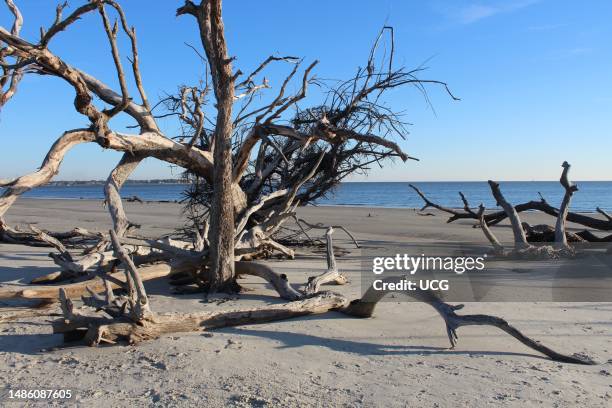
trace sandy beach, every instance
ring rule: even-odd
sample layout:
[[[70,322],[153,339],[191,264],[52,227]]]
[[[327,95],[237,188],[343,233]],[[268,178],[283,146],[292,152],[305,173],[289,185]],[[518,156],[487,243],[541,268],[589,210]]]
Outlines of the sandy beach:
[[[431,307],[414,302],[383,302],[377,307],[375,318],[360,320],[333,313],[272,323],[223,329],[208,333],[177,333],[138,345],[96,348],[78,347],[44,351],[62,345],[62,336],[52,334],[48,316],[20,318],[0,324],[0,373],[2,388],[72,388],[79,406],[124,406],[128,405],[173,406],[201,405],[208,406],[482,406],[610,406],[612,398],[612,335],[610,331],[612,303],[467,303],[465,312],[497,314],[533,337],[560,351],[587,353],[601,364],[593,366],[562,364],[548,360],[495,328],[461,327],[458,347],[450,351],[443,323]],[[471,220],[447,224],[445,215],[419,216],[415,210],[370,208],[308,207],[299,209],[299,216],[313,222],[341,224],[348,228],[364,246],[376,242],[443,242],[457,240],[482,241],[481,231],[470,228]],[[100,201],[76,200],[23,200],[16,203],[6,216],[10,225],[32,224],[53,230],[68,230],[75,226],[102,231],[110,228],[110,220]],[[203,303],[201,294],[172,295],[166,278],[145,282],[154,311],[186,311],[241,308],[278,302],[274,292],[262,281],[252,278],[239,281],[250,291],[221,303]],[[47,255],[49,249],[0,244],[0,282],[21,285],[34,277],[57,269]],[[159,236],[181,224],[180,205],[172,203],[125,203],[131,220],[144,226],[142,234]],[[287,274],[291,283],[300,283],[325,270],[325,257],[320,251],[298,248],[295,261],[265,261],[278,271]],[[338,258],[339,268],[348,275],[351,284],[329,288],[359,298],[359,252],[342,234],[336,234],[335,245],[347,251]],[[494,229],[501,239],[510,237],[510,228],[502,224]],[[546,216],[530,214],[524,218],[531,222],[545,221]],[[6,301],[0,303],[5,309],[16,304]]]

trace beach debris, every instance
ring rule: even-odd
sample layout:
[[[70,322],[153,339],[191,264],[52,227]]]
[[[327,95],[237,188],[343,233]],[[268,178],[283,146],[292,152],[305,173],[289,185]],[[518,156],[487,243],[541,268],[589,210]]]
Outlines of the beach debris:
[[[354,317],[365,318],[373,316],[375,308],[379,301],[394,290],[381,291],[370,288],[361,298],[351,301],[343,295],[329,291],[319,291],[322,285],[328,283],[345,284],[346,280],[338,270],[334,254],[332,236],[333,228],[327,230],[327,271],[307,283],[303,289],[297,290],[290,285],[285,275],[279,275],[268,267],[250,262],[237,263],[236,267],[239,273],[262,277],[267,280],[287,303],[240,310],[218,310],[185,314],[177,313],[155,313],[151,311],[138,270],[122,253],[118,239],[114,238],[113,242],[121,259],[127,262],[125,275],[127,283],[128,301],[123,310],[123,315],[110,318],[77,314],[64,289],[60,289],[59,295],[64,317],[53,323],[54,333],[63,333],[67,339],[81,338],[88,345],[114,344],[122,340],[134,344],[170,333],[189,331],[213,330],[218,328],[281,320],[293,317],[336,311]],[[427,303],[435,309],[444,320],[451,348],[455,347],[458,339],[457,330],[461,326],[484,325],[497,327],[531,348],[556,361],[580,364],[595,364],[588,356],[576,354],[568,355],[559,353],[525,335],[502,318],[489,315],[460,315],[455,312],[464,306],[444,303],[435,292],[427,290],[405,292],[417,300]],[[383,280],[390,283],[400,279],[394,276]],[[228,340],[226,347],[234,345],[234,340]],[[107,290],[106,299],[112,299]]]
[[[548,251],[540,250],[542,256],[546,257],[548,252],[550,257],[573,254],[569,242],[612,242],[612,234],[603,237],[595,234],[590,230],[601,231],[612,231],[612,216],[598,206],[596,210],[603,218],[569,211],[571,199],[574,193],[578,191],[578,187],[569,181],[570,164],[566,161],[562,165],[563,169],[560,182],[564,189],[565,193],[559,208],[552,207],[540,193],[540,201],[531,201],[522,204],[512,205],[505,199],[498,183],[491,180],[488,183],[492,193],[498,205],[502,207],[502,211],[486,212],[484,208],[482,213],[471,207],[463,192],[459,193],[464,208],[451,208],[442,206],[432,201],[416,186],[412,184],[408,185],[421,197],[424,202],[421,212],[428,208],[433,208],[451,215],[447,222],[448,224],[460,219],[474,219],[478,221],[477,227],[482,227],[483,223],[490,227],[508,218],[513,228],[515,243],[529,248],[528,242],[554,242],[560,251]],[[556,220],[555,227],[544,225],[532,226],[520,221],[519,213],[534,210],[553,216]],[[567,231],[565,226],[567,222],[583,225],[589,229],[575,233]],[[523,253],[537,255],[533,249],[524,249]],[[484,207],[482,203],[478,208]]]
[[[125,201],[129,202],[133,202],[144,203],[144,201],[136,195],[134,195],[125,199],[127,200]]]

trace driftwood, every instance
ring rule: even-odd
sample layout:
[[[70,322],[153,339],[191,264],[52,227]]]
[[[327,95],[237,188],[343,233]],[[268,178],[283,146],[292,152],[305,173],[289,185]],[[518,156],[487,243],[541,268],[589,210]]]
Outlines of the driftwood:
[[[350,238],[354,244],[356,248],[360,248],[359,243],[349,230],[342,226],[341,225],[325,226],[321,224],[313,224],[303,219],[296,218],[295,220],[298,225],[302,229],[302,224],[306,226],[311,229],[325,229],[329,231],[329,229],[339,229],[343,231]],[[327,232],[326,235],[327,237]]]
[[[54,323],[54,332],[68,334],[73,338],[73,332],[85,329],[81,336],[92,345],[97,345],[101,343],[115,343],[122,340],[134,344],[144,340],[154,339],[164,334],[171,333],[207,330],[225,327],[268,322],[282,320],[294,317],[323,313],[338,309],[348,304],[347,299],[343,296],[331,293],[322,293],[309,298],[288,303],[244,310],[206,312],[183,314],[156,314],[149,319],[137,322],[130,321],[125,319],[92,318],[83,316],[73,315]]]
[[[548,258],[571,257],[575,256],[575,250],[568,244],[567,233],[565,227],[570,201],[574,192],[578,190],[578,187],[570,182],[568,176],[570,165],[566,162],[562,163],[563,170],[560,182],[566,191],[561,206],[561,211],[559,211],[554,232],[554,246],[534,246],[528,241],[526,231],[529,231],[530,226],[522,222],[516,208],[509,203],[504,197],[501,191],[499,184],[493,181],[489,180],[489,185],[493,195],[497,202],[505,211],[511,224],[514,237],[514,249],[509,253],[513,256],[532,258]],[[504,255],[504,249],[487,224],[485,219],[483,206],[481,203],[478,214],[479,223],[486,237],[492,245],[496,254],[500,255]],[[462,194],[463,202],[468,206],[467,201]]]
[[[420,209],[434,208],[452,215],[446,222],[450,223],[459,219],[477,219],[479,228],[485,225],[490,227],[508,218],[512,227],[515,243],[526,247],[531,242],[555,242],[557,249],[562,249],[567,253],[572,253],[569,242],[612,242],[612,234],[601,237],[588,230],[575,233],[567,231],[566,224],[569,221],[602,231],[612,230],[612,224],[608,225],[612,220],[612,216],[597,206],[596,211],[602,215],[606,220],[596,218],[583,214],[571,213],[569,209],[572,196],[578,190],[577,186],[570,181],[568,176],[570,167],[569,162],[564,162],[560,182],[564,189],[565,193],[559,210],[549,205],[542,196],[540,201],[532,201],[514,206],[507,202],[504,198],[498,183],[489,180],[489,185],[496,202],[502,207],[502,211],[484,213],[484,210],[476,212],[471,209],[468,201],[463,193],[459,192],[464,205],[462,209],[458,209],[445,207],[431,201],[422,191],[412,184],[409,186],[424,200],[424,206]],[[533,226],[520,220],[519,213],[530,210],[537,210],[556,217],[555,227],[544,225]],[[499,243],[491,240],[491,229],[483,229],[483,231],[496,250]]]
[[[335,258],[332,236],[334,230],[332,227],[328,227],[326,234],[327,246],[327,254],[328,268],[326,272],[318,276],[310,278],[305,290],[305,294],[313,294],[319,292],[321,286],[329,282],[333,282],[339,285],[342,285],[348,283],[348,279],[338,269]]]
[[[126,201],[129,202],[133,202],[144,203],[144,201],[139,197],[135,195],[127,198],[126,197]]]
[[[87,294],[87,288],[98,293],[105,290],[105,286],[104,282],[101,278],[98,277],[85,281],[68,284],[64,284],[56,286],[52,285],[32,285],[25,288],[20,286],[0,287],[0,299],[9,299],[13,298],[24,299],[53,299],[57,300],[59,297],[59,288],[64,288],[69,298],[78,298],[82,295]],[[183,259],[174,261],[170,263],[162,263],[140,267],[138,272],[141,280],[145,281],[171,275],[177,273],[190,271],[197,265],[197,261],[193,259]],[[113,282],[118,282],[122,285],[126,282],[124,273],[120,272],[116,272],[108,275],[111,280],[113,288],[118,288],[123,287],[118,284]]]
[[[336,311],[354,317],[366,318],[372,316],[376,305],[388,292],[375,291],[372,287],[359,299],[351,301],[344,296],[336,293],[320,290],[321,285],[331,282],[339,284],[346,283],[346,278],[339,272],[333,251],[332,228],[327,229],[327,271],[319,276],[311,279],[301,291],[289,284],[287,276],[278,274],[267,266],[251,262],[236,262],[236,270],[239,275],[252,275],[267,280],[281,297],[290,302],[251,309],[180,314],[174,313],[155,313],[150,308],[142,282],[174,273],[187,272],[198,267],[199,261],[194,257],[185,259],[174,265],[163,264],[136,268],[113,230],[110,235],[118,258],[126,269],[126,273],[116,272],[108,275],[107,279],[97,279],[61,286],[45,286],[23,290],[0,289],[0,298],[59,299],[64,317],[53,323],[54,332],[64,334],[67,341],[81,340],[90,345],[109,344],[125,341],[133,344],[145,340],[153,339],[167,333],[201,330],[210,330],[223,327],[274,321],[295,317]],[[422,290],[415,292],[408,290],[407,294],[429,304],[437,310],[445,322],[451,347],[455,347],[457,339],[456,331],[460,326],[475,325],[488,325],[500,328],[527,346],[546,355],[556,361],[583,364],[594,364],[587,356],[561,354],[528,337],[499,317],[484,315],[459,315],[454,312],[463,305],[452,306],[441,301],[436,293]],[[107,314],[96,316],[79,314],[70,298],[83,297],[84,304]],[[127,297],[116,298],[112,288],[127,288]]]
[[[491,231],[486,221],[484,216],[485,212],[485,208],[483,204],[480,204],[479,208],[478,215],[479,224],[484,234],[487,239],[491,244],[496,254],[504,254],[504,249],[499,241]]]
[[[498,205],[501,206],[506,213],[511,223],[515,245],[526,247],[528,244],[518,213],[515,209],[504,197],[499,187],[499,184],[489,179],[488,183],[491,189],[493,195],[496,200]]]
[[[57,240],[63,246],[69,248],[79,248],[86,247],[99,241],[100,235],[96,233],[90,232],[82,228],[75,228],[70,231],[55,232],[40,229],[36,229],[38,232],[33,231],[30,225],[27,232],[18,228],[14,228],[8,225],[0,215],[0,242],[38,247],[51,247],[58,248],[57,242],[51,243],[47,237]]]
[[[452,215],[448,218],[447,223],[451,223],[460,219],[478,219],[477,214],[471,211],[441,206],[429,200],[423,192],[411,183],[410,187],[423,199],[425,203],[421,210],[422,211],[427,208],[434,208]],[[603,219],[590,216],[585,214],[568,211],[566,221],[581,225],[588,228],[601,231],[612,231],[612,219],[608,218]],[[559,210],[548,203],[545,199],[542,198],[538,201],[531,201],[513,206],[517,213],[529,211],[539,211],[551,216],[557,218],[559,214]],[[506,212],[503,210],[485,214],[485,219],[490,227],[495,225],[507,218]],[[603,210],[598,208],[597,212],[601,213]]]
[[[561,185],[564,187],[565,191],[564,197],[562,201],[557,219],[555,230],[555,243],[564,249],[570,249],[567,241],[565,225],[571,199],[574,192],[578,191],[578,187],[570,182],[568,176],[570,165],[566,160],[562,165],[563,169],[562,175],[560,181]]]
[[[528,242],[532,243],[549,242],[555,242],[555,227],[545,224],[530,225],[529,223],[523,221],[522,225],[525,231]],[[576,233],[570,232],[566,230],[565,235],[566,235],[566,239],[569,243],[584,242],[606,242],[605,238],[601,238],[587,230]]]
[[[528,223],[522,222],[520,216],[521,206],[514,206],[506,200],[498,183],[489,179],[488,183],[492,194],[498,205],[502,207],[503,217],[496,212],[487,215],[483,204],[481,203],[477,212],[472,210],[467,199],[463,193],[459,192],[463,205],[463,209],[448,208],[437,204],[428,199],[415,185],[409,185],[426,202],[421,210],[431,207],[452,215],[447,222],[451,222],[463,218],[475,218],[478,222],[477,226],[481,228],[486,238],[491,245],[495,254],[501,256],[509,255],[513,257],[524,258],[549,258],[572,257],[576,256],[576,252],[569,242],[612,242],[612,236],[600,237],[587,230],[577,233],[567,231],[566,224],[571,213],[569,209],[572,196],[579,188],[569,180],[570,165],[566,160],[562,165],[563,170],[559,181],[565,192],[559,211],[555,210],[556,224],[554,228],[546,225],[532,226]],[[514,245],[512,249],[507,251],[494,234],[490,227],[504,218],[508,218],[512,229],[514,240]],[[596,210],[609,221],[611,217],[604,211],[599,208]],[[531,243],[549,242],[554,245],[535,246]],[[546,202],[541,195],[542,204]]]
[[[123,315],[115,316],[116,308],[112,308],[114,317],[93,316],[78,314],[64,289],[60,289],[59,294],[64,317],[53,324],[54,333],[63,333],[66,339],[81,339],[89,345],[98,345],[104,343],[114,344],[120,341],[126,341],[132,344],[145,340],[154,339],[166,333],[207,330],[231,326],[268,322],[301,316],[337,311],[353,317],[371,317],[378,302],[391,291],[377,291],[372,287],[359,299],[351,301],[341,294],[318,290],[321,284],[334,280],[341,275],[338,271],[331,238],[333,230],[329,228],[327,258],[328,270],[317,279],[310,280],[303,291],[297,291],[289,285],[286,276],[279,276],[269,269],[253,263],[237,265],[237,269],[244,273],[260,276],[272,283],[282,297],[291,302],[249,309],[181,314],[177,313],[158,314],[150,311],[135,313],[134,309],[140,300],[140,307],[148,305],[142,284],[138,278],[139,274],[128,258],[122,256],[120,242],[115,238],[113,243],[121,259],[125,259],[131,277],[136,288],[130,291],[128,299],[130,305],[129,310],[123,310]],[[460,326],[477,325],[487,325],[499,328],[529,347],[556,361],[580,364],[595,364],[588,356],[561,354],[526,336],[502,318],[486,315],[458,315],[455,311],[461,309],[464,305],[450,305],[442,301],[435,292],[419,290],[404,293],[432,306],[444,320],[451,348],[455,348],[458,337],[456,331]],[[395,282],[400,278],[387,278],[384,282]],[[103,304],[98,310],[106,310]],[[107,291],[106,299],[110,298]]]
[[[478,314],[474,315],[458,315],[455,311],[462,309],[464,305],[450,305],[445,303],[432,291],[419,290],[402,292],[432,306],[440,315],[444,319],[451,348],[455,347],[458,337],[456,331],[460,326],[481,325],[497,327],[515,338],[528,347],[540,352],[553,360],[563,362],[581,364],[596,364],[588,356],[576,354],[572,355],[567,355],[559,353],[530,338],[501,318],[495,316]],[[353,316],[366,317],[372,316],[377,303],[390,292],[376,291],[372,286],[360,299],[352,301],[343,312]],[[385,278],[384,283],[398,282],[402,278]]]

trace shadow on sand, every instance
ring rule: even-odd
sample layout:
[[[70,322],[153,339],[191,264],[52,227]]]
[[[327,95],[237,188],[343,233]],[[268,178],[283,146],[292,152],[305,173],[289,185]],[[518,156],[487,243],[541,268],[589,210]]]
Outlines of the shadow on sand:
[[[453,350],[447,348],[416,345],[396,345],[373,343],[365,341],[356,341],[344,339],[322,337],[309,334],[297,333],[283,331],[257,330],[237,327],[222,329],[218,332],[247,336],[253,336],[265,338],[282,343],[278,348],[297,348],[307,346],[323,347],[333,351],[353,353],[365,356],[404,355],[424,356],[431,355],[457,355],[480,356],[517,356],[548,360],[542,356],[534,354],[501,351]]]

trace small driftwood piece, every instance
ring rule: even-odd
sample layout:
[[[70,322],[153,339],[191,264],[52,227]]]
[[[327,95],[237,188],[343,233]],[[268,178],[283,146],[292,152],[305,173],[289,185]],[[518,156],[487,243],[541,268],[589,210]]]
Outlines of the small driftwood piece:
[[[499,183],[489,180],[488,183],[491,189],[493,195],[498,205],[502,207],[510,221],[514,237],[515,246],[520,248],[529,246],[519,215],[515,208],[506,200],[501,191]]]
[[[569,210],[570,202],[574,192],[578,191],[578,187],[569,181],[568,175],[571,165],[565,160],[562,165],[563,171],[560,180],[561,185],[564,187],[565,193],[562,201],[557,219],[555,230],[555,243],[562,249],[571,250],[568,244],[566,233],[566,220]]]
[[[333,228],[329,226],[326,233],[327,247],[327,251],[326,255],[328,268],[326,272],[318,276],[310,278],[305,290],[305,294],[313,294],[319,292],[321,285],[331,282],[333,282],[338,285],[343,285],[348,283],[348,278],[338,270],[335,258],[332,238]]]
[[[490,243],[493,247],[495,253],[499,255],[504,255],[504,249],[499,241],[491,231],[485,220],[484,213],[485,215],[485,208],[483,204],[480,204],[478,214],[479,223],[482,230],[485,236]]]
[[[313,224],[303,219],[296,219],[297,224],[302,228],[302,224],[306,226],[311,229],[324,229],[329,231],[330,227],[332,229],[338,229],[343,231],[352,241],[356,248],[361,248],[358,242],[351,232],[342,225],[338,225],[326,226],[322,224]],[[327,232],[326,235],[327,237]]]

